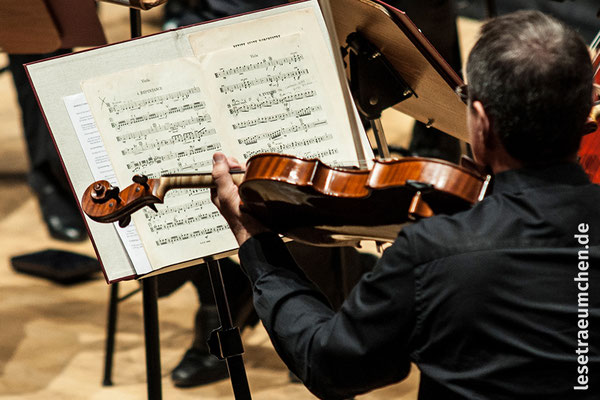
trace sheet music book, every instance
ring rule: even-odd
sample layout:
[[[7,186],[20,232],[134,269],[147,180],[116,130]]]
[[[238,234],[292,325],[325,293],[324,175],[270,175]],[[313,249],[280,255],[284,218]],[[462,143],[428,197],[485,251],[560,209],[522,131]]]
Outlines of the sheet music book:
[[[122,188],[130,185],[132,176],[141,173],[154,178],[166,173],[211,171],[214,151],[222,151],[243,161],[256,153],[277,152],[311,158],[315,156],[332,165],[359,165],[357,151],[350,129],[350,118],[357,118],[356,111],[349,114],[344,104],[342,91],[348,89],[340,83],[327,30],[316,1],[308,0],[253,13],[179,29],[27,65],[27,69],[78,201],[89,184],[98,179],[106,179]],[[133,227],[126,230],[86,219],[90,235],[109,282],[149,275],[200,263],[204,257],[220,257],[235,253],[237,245],[226,223],[212,204],[206,188],[171,191],[157,213],[145,209],[133,215]],[[372,159],[372,152],[362,131],[362,152]]]

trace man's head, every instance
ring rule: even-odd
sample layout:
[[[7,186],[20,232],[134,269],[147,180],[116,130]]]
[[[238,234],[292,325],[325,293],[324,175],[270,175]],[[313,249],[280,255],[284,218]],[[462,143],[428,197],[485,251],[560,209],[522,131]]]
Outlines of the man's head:
[[[578,149],[584,124],[591,108],[592,74],[590,57],[586,46],[578,34],[553,18],[536,11],[521,11],[493,19],[482,27],[480,37],[471,52],[467,64],[467,79],[469,86],[469,123],[474,154],[485,164],[486,152],[502,150],[507,157],[523,165],[534,165],[555,163],[572,157]]]

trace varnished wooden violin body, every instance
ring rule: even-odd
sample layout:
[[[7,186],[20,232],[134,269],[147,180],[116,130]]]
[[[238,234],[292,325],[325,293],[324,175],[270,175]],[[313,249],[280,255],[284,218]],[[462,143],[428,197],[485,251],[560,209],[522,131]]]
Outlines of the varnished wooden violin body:
[[[239,186],[244,209],[273,230],[297,240],[324,245],[360,238],[381,241],[393,241],[404,224],[416,219],[442,213],[452,213],[466,209],[483,198],[489,181],[476,173],[444,161],[412,157],[387,161],[376,161],[372,170],[360,170],[332,168],[316,160],[305,160],[290,156],[269,154],[254,156],[250,161],[244,182]]]
[[[362,238],[388,242],[395,239],[403,224],[415,219],[441,213],[452,213],[466,209],[483,198],[490,178],[444,161],[412,157],[387,161],[376,161],[372,170],[358,169],[332,168],[315,159],[310,160],[284,155],[267,153],[254,156],[248,162],[244,176],[235,173],[244,210],[255,217],[272,230],[298,240],[320,245],[337,244],[341,241],[355,241]],[[82,201],[84,212],[93,219],[100,222],[120,221],[121,226],[127,224],[131,213],[143,207],[163,202],[165,193],[172,188],[213,187],[210,174],[164,176],[159,179],[134,178],[135,183],[121,192],[102,181],[93,184],[85,191]]]

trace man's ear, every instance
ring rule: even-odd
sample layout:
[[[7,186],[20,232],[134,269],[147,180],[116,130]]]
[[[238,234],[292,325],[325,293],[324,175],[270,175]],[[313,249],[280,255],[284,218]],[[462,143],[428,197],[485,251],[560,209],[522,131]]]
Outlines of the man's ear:
[[[473,125],[474,130],[473,134],[480,136],[476,139],[488,149],[493,149],[496,144],[493,137],[491,133],[490,125],[490,121],[488,116],[484,109],[483,104],[479,101],[473,101],[471,104],[472,111],[471,116],[472,117],[474,126]]]

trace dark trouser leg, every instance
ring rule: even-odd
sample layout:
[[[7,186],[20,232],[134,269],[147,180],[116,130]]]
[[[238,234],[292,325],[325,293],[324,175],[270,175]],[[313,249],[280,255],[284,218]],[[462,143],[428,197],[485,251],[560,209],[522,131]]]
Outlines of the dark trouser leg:
[[[23,128],[30,162],[29,183],[38,198],[45,221],[52,236],[58,239],[70,241],[83,240],[86,236],[85,228],[51,137],[26,74],[23,64],[47,57],[68,53],[70,50],[60,50],[53,53],[41,55],[9,55],[10,68],[17,93],[22,115]]]
[[[227,367],[225,361],[221,361],[209,353],[207,342],[211,332],[220,326],[219,316],[217,311],[207,268],[204,264],[193,268],[181,271],[187,273],[187,277],[196,287],[200,302],[200,307],[196,314],[194,334],[192,345],[186,352],[182,360],[172,372],[172,380],[177,387],[188,387],[206,384],[228,377]],[[249,281],[238,265],[230,259],[228,258],[220,260],[221,271],[225,285],[230,309],[234,325],[242,330],[246,327],[258,323],[258,317],[253,309],[251,289]],[[181,281],[180,277],[174,277],[170,283],[164,289],[164,293],[175,290],[177,282]]]
[[[39,192],[42,186],[48,184],[59,186],[62,190],[70,192],[64,172],[50,134],[48,130],[26,73],[23,64],[31,62],[47,57],[68,53],[66,49],[45,55],[31,54],[9,54],[10,68],[17,93],[22,115],[22,121],[27,148],[31,166],[30,175],[30,183],[35,192]]]
[[[172,377],[175,385],[181,387],[201,385],[228,377],[227,370],[224,362],[209,354],[206,343],[211,331],[219,327],[219,321],[207,269],[204,265],[165,275],[171,280],[164,285],[159,284],[159,296],[169,294],[185,282],[184,277],[191,280],[197,289],[201,305],[195,319],[195,331],[192,346],[188,349],[179,365],[173,370]],[[360,253],[352,247],[318,247],[292,242],[287,245],[293,256],[309,277],[326,295],[334,309],[338,309],[349,292],[364,273],[371,269],[376,261],[376,256]],[[238,265],[230,259],[221,259],[220,263],[234,325],[242,330],[247,326],[257,323],[258,319],[253,307],[250,283]],[[318,266],[314,260],[319,260]]]

